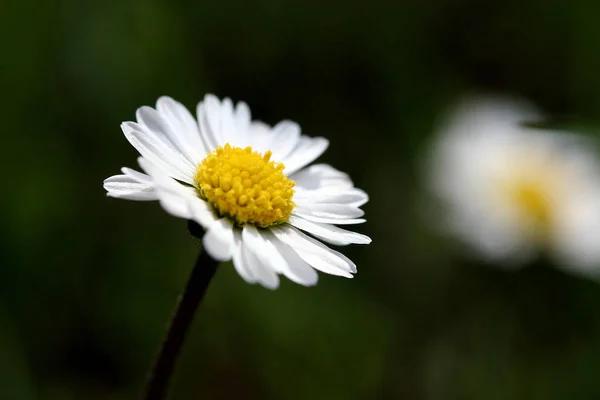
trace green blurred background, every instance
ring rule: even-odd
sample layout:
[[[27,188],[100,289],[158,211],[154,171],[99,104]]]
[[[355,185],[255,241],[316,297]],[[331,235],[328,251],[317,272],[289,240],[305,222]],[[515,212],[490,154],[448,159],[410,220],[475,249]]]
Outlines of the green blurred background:
[[[185,222],[168,216],[157,203],[136,203],[106,198],[101,181],[125,166],[136,167],[136,153],[120,132],[119,122],[134,119],[136,107],[153,104],[160,95],[170,95],[192,109],[206,92],[248,102],[256,118],[272,123],[288,118],[299,122],[305,134],[330,138],[331,146],[321,160],[350,173],[356,184],[372,196],[365,208],[368,222],[357,229],[373,237],[373,244],[343,249],[360,266],[353,281],[323,275],[315,288],[304,288],[285,281],[275,292],[246,284],[228,263],[221,267],[199,311],[173,381],[171,399],[600,399],[600,283],[573,278],[541,260],[521,271],[510,273],[478,264],[424,223],[430,206],[422,195],[421,162],[439,115],[456,98],[472,90],[516,93],[531,99],[554,116],[593,123],[600,120],[600,3],[594,0],[498,1],[441,0],[389,2],[230,0],[215,2],[181,0],[29,1],[3,0],[0,9],[0,109],[3,177],[0,284],[0,400],[136,399],[178,294],[183,287],[201,245],[188,235]]]

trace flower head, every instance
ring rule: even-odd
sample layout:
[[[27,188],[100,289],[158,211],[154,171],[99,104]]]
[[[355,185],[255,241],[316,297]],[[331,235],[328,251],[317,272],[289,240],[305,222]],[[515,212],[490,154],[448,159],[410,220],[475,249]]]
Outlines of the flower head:
[[[369,237],[335,226],[362,223],[363,211],[359,208],[369,200],[367,194],[354,186],[348,175],[325,164],[309,165],[328,148],[328,140],[301,135],[300,127],[292,121],[282,121],[273,127],[258,121],[252,121],[248,107],[243,101],[234,106],[229,98],[222,101],[208,94],[197,106],[197,121],[183,105],[168,97],[160,97],[155,108],[141,106],[136,113],[137,122],[125,122],[121,126],[126,137],[141,155],[138,161],[145,174],[128,168],[122,168],[123,174],[110,177],[103,182],[108,196],[132,200],[158,200],[165,210],[174,216],[195,221],[207,230],[203,238],[204,249],[214,258],[223,261],[232,259],[237,272],[249,283],[259,283],[268,288],[277,288],[280,274],[302,285],[315,285],[318,277],[315,270],[350,278],[356,271],[356,265],[342,254],[326,246],[322,241],[337,245],[371,243]]]
[[[582,274],[593,274],[600,269],[600,168],[594,156],[590,140],[570,133],[544,130],[527,127],[526,123],[540,122],[542,116],[532,105],[507,99],[493,98],[478,98],[462,103],[455,111],[444,127],[442,136],[434,147],[431,167],[432,187],[434,192],[447,206],[447,227],[487,259],[509,265],[518,265],[540,251],[549,252],[564,267]]]

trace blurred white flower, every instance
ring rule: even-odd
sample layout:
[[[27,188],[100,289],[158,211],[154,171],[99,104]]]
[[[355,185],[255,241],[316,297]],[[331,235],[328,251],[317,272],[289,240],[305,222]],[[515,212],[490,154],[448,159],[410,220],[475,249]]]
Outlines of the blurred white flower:
[[[351,278],[356,271],[356,265],[345,256],[302,232],[306,232],[323,241],[337,245],[371,243],[369,237],[334,226],[363,223],[363,211],[359,208],[368,201],[367,193],[354,187],[348,175],[325,164],[308,165],[321,155],[329,145],[325,138],[312,138],[302,135],[298,124],[285,120],[272,127],[252,119],[248,107],[243,101],[234,106],[230,99],[220,100],[208,94],[197,106],[197,121],[184,106],[168,97],[160,97],[155,108],[141,106],[136,113],[137,122],[125,122],[121,126],[126,137],[142,156],[138,160],[145,174],[126,168],[122,169],[123,175],[112,176],[103,182],[109,196],[131,200],[158,200],[165,210],[174,216],[195,221],[206,229],[203,242],[206,251],[217,260],[232,260],[236,270],[249,283],[257,282],[268,288],[278,288],[280,273],[296,283],[308,286],[316,284],[318,277],[315,269],[330,274]]]
[[[541,251],[547,252],[563,268],[582,275],[592,275],[600,273],[600,169],[596,159],[594,143],[588,138],[564,132],[528,128],[523,123],[540,122],[543,116],[530,104],[504,98],[474,98],[459,105],[441,129],[442,135],[434,146],[430,175],[433,190],[445,206],[445,227],[460,238],[489,261],[508,266],[518,266]]]

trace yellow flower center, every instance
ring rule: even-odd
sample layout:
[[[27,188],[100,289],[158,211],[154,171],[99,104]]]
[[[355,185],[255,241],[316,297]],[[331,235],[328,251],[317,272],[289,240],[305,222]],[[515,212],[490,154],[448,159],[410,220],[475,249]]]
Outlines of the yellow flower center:
[[[286,222],[295,205],[292,199],[294,192],[293,188],[295,183],[283,174],[284,165],[270,161],[271,151],[267,151],[263,156],[249,147],[243,149],[226,144],[206,156],[202,163],[198,165],[195,176],[196,187],[201,197],[211,203],[220,215],[232,218],[237,225],[242,226],[248,223],[261,227],[265,227]]]
[[[512,214],[518,218],[519,223],[531,239],[541,244],[548,241],[554,227],[557,209],[566,188],[562,185],[564,177],[561,172],[561,168],[548,159],[537,159],[532,155],[529,159],[520,157],[507,165],[497,187],[503,195],[499,198]]]
[[[532,182],[518,182],[512,189],[511,195],[516,205],[521,211],[524,217],[538,236],[546,236],[551,229],[552,217],[552,206],[547,189],[541,182],[536,183]]]

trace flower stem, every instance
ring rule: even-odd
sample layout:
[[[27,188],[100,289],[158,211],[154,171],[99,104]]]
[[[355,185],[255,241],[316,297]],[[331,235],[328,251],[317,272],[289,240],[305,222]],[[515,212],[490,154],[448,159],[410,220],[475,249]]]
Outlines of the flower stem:
[[[145,388],[141,400],[162,400],[166,397],[170,378],[173,373],[176,362],[197,308],[204,296],[208,286],[217,269],[218,262],[211,257],[205,252],[201,252],[197,259],[184,291],[179,297],[175,311],[168,326],[166,336],[160,347],[156,358],[148,376]],[[202,237],[202,229],[190,220],[188,227],[192,236]]]

